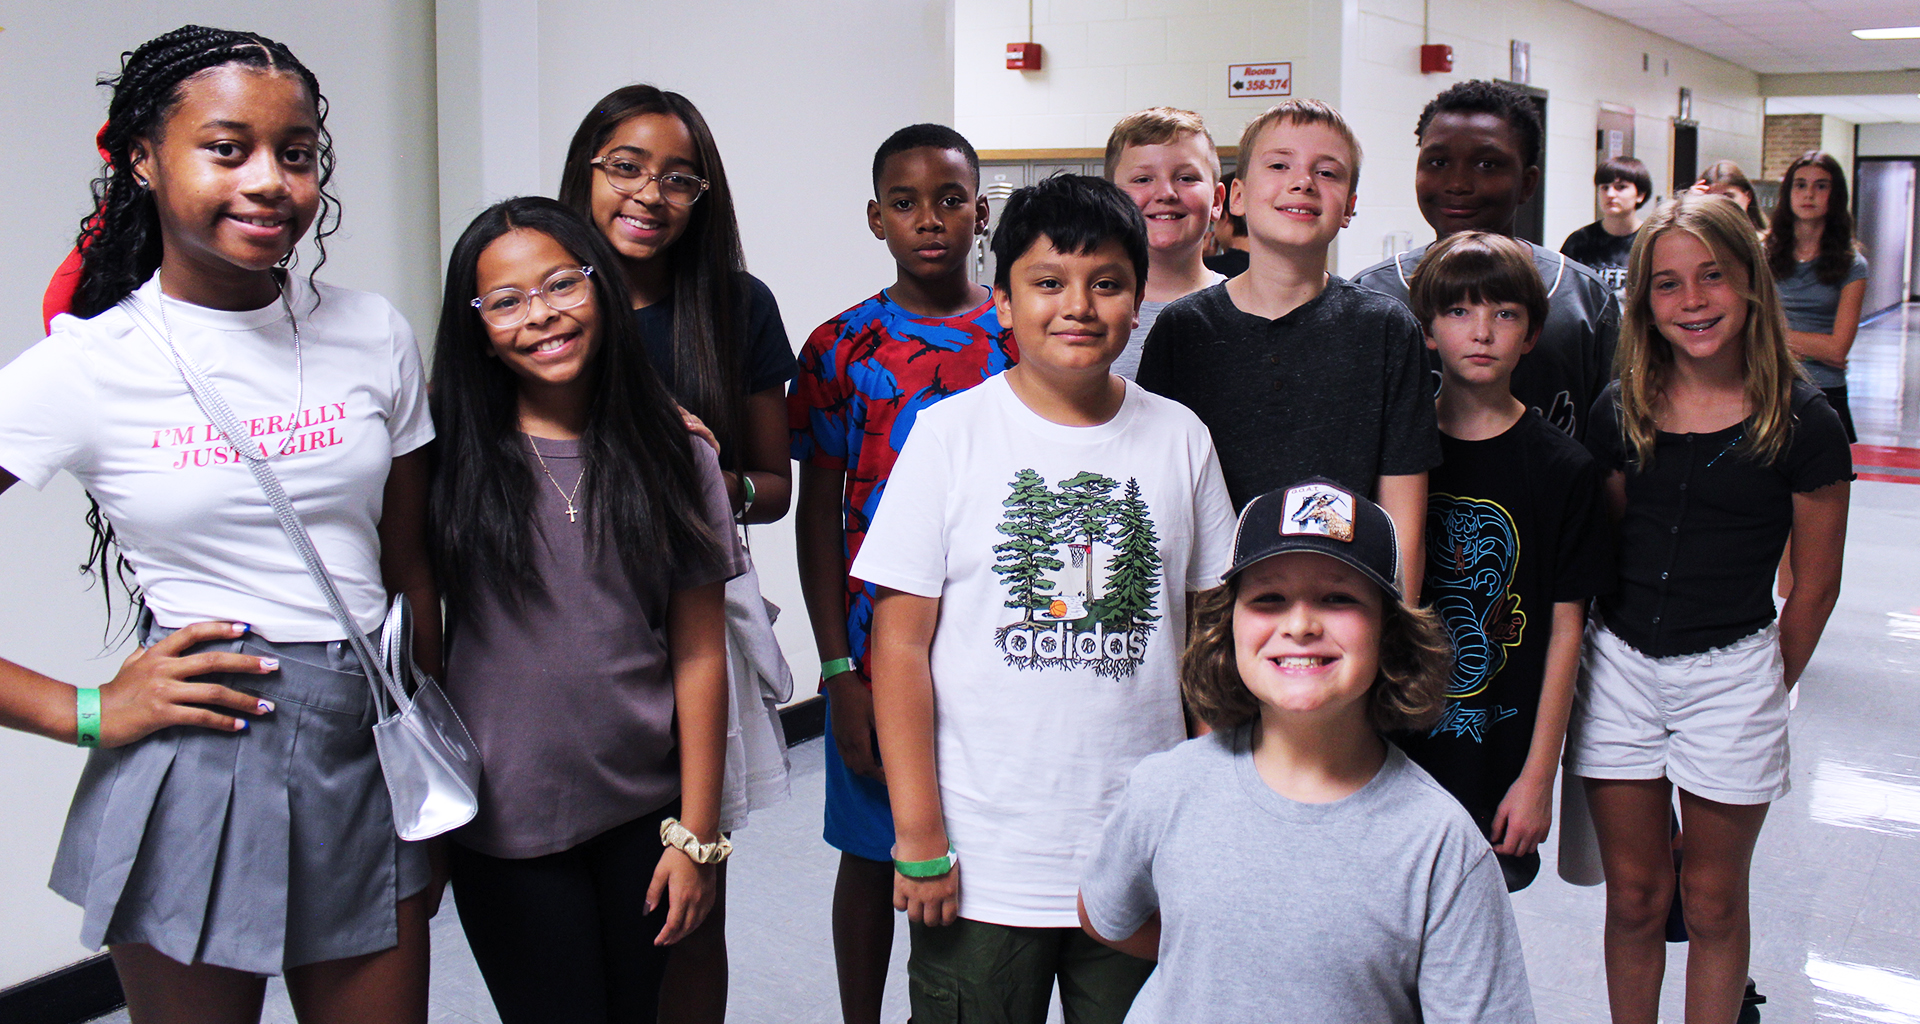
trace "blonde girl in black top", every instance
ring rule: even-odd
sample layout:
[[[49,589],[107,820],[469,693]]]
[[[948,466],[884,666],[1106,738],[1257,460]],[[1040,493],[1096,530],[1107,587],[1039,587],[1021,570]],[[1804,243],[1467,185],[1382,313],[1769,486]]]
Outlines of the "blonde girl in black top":
[[[1732,1021],[1740,1010],[1750,948],[1747,883],[1752,851],[1770,803],[1787,792],[1787,691],[1802,674],[1838,597],[1851,468],[1845,436],[1825,397],[1801,377],[1786,346],[1786,326],[1758,239],[1737,207],[1715,196],[1684,195],[1648,220],[1631,254],[1616,382],[1596,402],[1588,443],[1602,467],[1618,539],[1619,588],[1597,603],[1570,730],[1567,770],[1585,779],[1607,881],[1606,961],[1613,1020],[1619,1024],[1655,1022],[1665,958],[1663,928],[1677,880],[1691,940],[1687,972],[1688,1022]],[[1769,583],[1790,535],[1797,584],[1776,621]],[[1672,791],[1677,785],[1686,855],[1677,877],[1668,846]]]

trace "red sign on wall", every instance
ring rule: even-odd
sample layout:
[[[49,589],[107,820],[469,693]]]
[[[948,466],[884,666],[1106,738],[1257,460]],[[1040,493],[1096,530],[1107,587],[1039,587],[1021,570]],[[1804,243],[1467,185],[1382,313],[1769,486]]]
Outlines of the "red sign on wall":
[[[1270,62],[1258,64],[1242,64],[1228,65],[1228,94],[1230,98],[1249,97],[1285,97],[1291,95],[1291,80],[1292,74],[1290,62]]]

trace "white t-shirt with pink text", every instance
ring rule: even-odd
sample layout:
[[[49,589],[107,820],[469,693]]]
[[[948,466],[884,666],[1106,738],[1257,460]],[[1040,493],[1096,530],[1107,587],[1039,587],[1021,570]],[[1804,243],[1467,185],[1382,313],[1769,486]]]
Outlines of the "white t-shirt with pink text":
[[[100,504],[159,624],[173,628],[204,620],[244,621],[269,640],[291,642],[341,639],[341,632],[253,477],[196,405],[162,343],[119,306],[86,320],[56,316],[50,336],[0,369],[0,467],[38,490],[62,469],[74,475]],[[390,462],[433,438],[420,354],[408,324],[382,296],[320,284],[317,292],[298,274],[286,286],[298,321],[306,386],[297,412],[294,333],[280,302],[252,311],[220,311],[166,299],[166,320],[174,345],[212,381],[256,444],[274,455],[272,463],[358,624],[370,631],[383,619],[386,593],[380,573],[378,527]],[[157,329],[157,288],[151,278],[133,297]]]

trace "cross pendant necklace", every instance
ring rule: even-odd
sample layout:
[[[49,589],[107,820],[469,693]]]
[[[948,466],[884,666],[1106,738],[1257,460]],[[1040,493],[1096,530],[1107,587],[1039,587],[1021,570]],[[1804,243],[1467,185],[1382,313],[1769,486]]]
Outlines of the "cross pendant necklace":
[[[542,470],[566,503],[565,513],[570,523],[576,523],[579,511],[574,501],[584,481],[584,467],[574,486],[574,491],[570,494],[562,487],[558,483],[530,435],[528,435],[528,442]]]

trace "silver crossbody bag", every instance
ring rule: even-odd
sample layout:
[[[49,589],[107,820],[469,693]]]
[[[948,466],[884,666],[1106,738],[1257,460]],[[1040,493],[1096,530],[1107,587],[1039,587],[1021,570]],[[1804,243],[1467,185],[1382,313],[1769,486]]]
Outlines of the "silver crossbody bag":
[[[150,335],[162,342],[196,403],[252,473],[361,662],[368,681],[377,719],[373,732],[399,838],[410,841],[425,840],[465,824],[475,816],[481,763],[470,735],[439,685],[415,664],[412,657],[412,624],[406,596],[396,594],[381,628],[377,655],[350,615],[304,525],[268,461],[236,440],[249,436],[215,387],[173,344],[168,332],[156,331],[131,296],[121,304]]]

